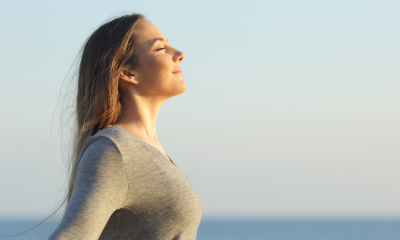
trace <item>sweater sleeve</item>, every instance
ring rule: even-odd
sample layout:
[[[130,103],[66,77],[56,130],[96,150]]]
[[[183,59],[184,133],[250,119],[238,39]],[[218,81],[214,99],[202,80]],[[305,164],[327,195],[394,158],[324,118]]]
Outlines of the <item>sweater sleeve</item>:
[[[105,137],[98,137],[90,142],[80,159],[74,190],[63,217],[59,225],[47,240],[97,240],[100,236],[108,220],[115,210],[122,208],[125,201],[128,189],[127,177],[122,156],[115,144],[109,139]]]

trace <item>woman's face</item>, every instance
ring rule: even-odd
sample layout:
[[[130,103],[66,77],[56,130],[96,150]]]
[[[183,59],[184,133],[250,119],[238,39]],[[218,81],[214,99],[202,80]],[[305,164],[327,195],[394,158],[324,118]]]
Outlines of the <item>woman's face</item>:
[[[136,67],[131,70],[130,72],[138,83],[135,85],[135,89],[142,95],[147,95],[171,97],[183,93],[187,88],[186,84],[183,80],[183,74],[180,70],[180,64],[184,57],[184,53],[170,46],[165,37],[157,27],[148,21],[143,20],[136,25],[136,30],[139,35],[139,44],[135,50],[138,60]]]

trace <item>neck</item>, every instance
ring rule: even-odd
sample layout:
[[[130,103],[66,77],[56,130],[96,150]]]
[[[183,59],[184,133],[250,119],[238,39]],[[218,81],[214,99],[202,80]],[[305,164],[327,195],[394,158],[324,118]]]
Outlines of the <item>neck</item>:
[[[122,107],[121,115],[113,125],[125,128],[129,132],[133,135],[139,138],[146,139],[158,143],[158,140],[156,132],[156,122],[159,110],[165,99],[158,97],[150,96],[129,95],[121,99]]]

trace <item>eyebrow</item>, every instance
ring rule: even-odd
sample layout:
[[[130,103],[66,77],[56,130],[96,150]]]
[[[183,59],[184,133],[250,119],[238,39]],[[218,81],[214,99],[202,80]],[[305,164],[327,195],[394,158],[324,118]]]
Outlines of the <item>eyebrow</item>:
[[[153,44],[157,41],[168,42],[168,40],[164,38],[155,38],[152,44]]]

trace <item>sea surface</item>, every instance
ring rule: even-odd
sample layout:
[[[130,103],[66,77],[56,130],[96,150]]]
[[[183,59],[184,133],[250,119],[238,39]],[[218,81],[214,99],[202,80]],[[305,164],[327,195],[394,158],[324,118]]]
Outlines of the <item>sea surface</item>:
[[[400,240],[400,220],[270,220],[217,220],[203,219],[200,224],[197,236],[197,240]],[[30,220],[12,220],[0,220],[0,235],[11,235],[20,233],[27,230],[41,222],[41,220],[34,221]],[[58,224],[57,220],[50,222],[46,222],[33,230],[19,236],[8,238],[0,237],[0,239],[21,240],[32,240],[47,239],[48,237]]]

